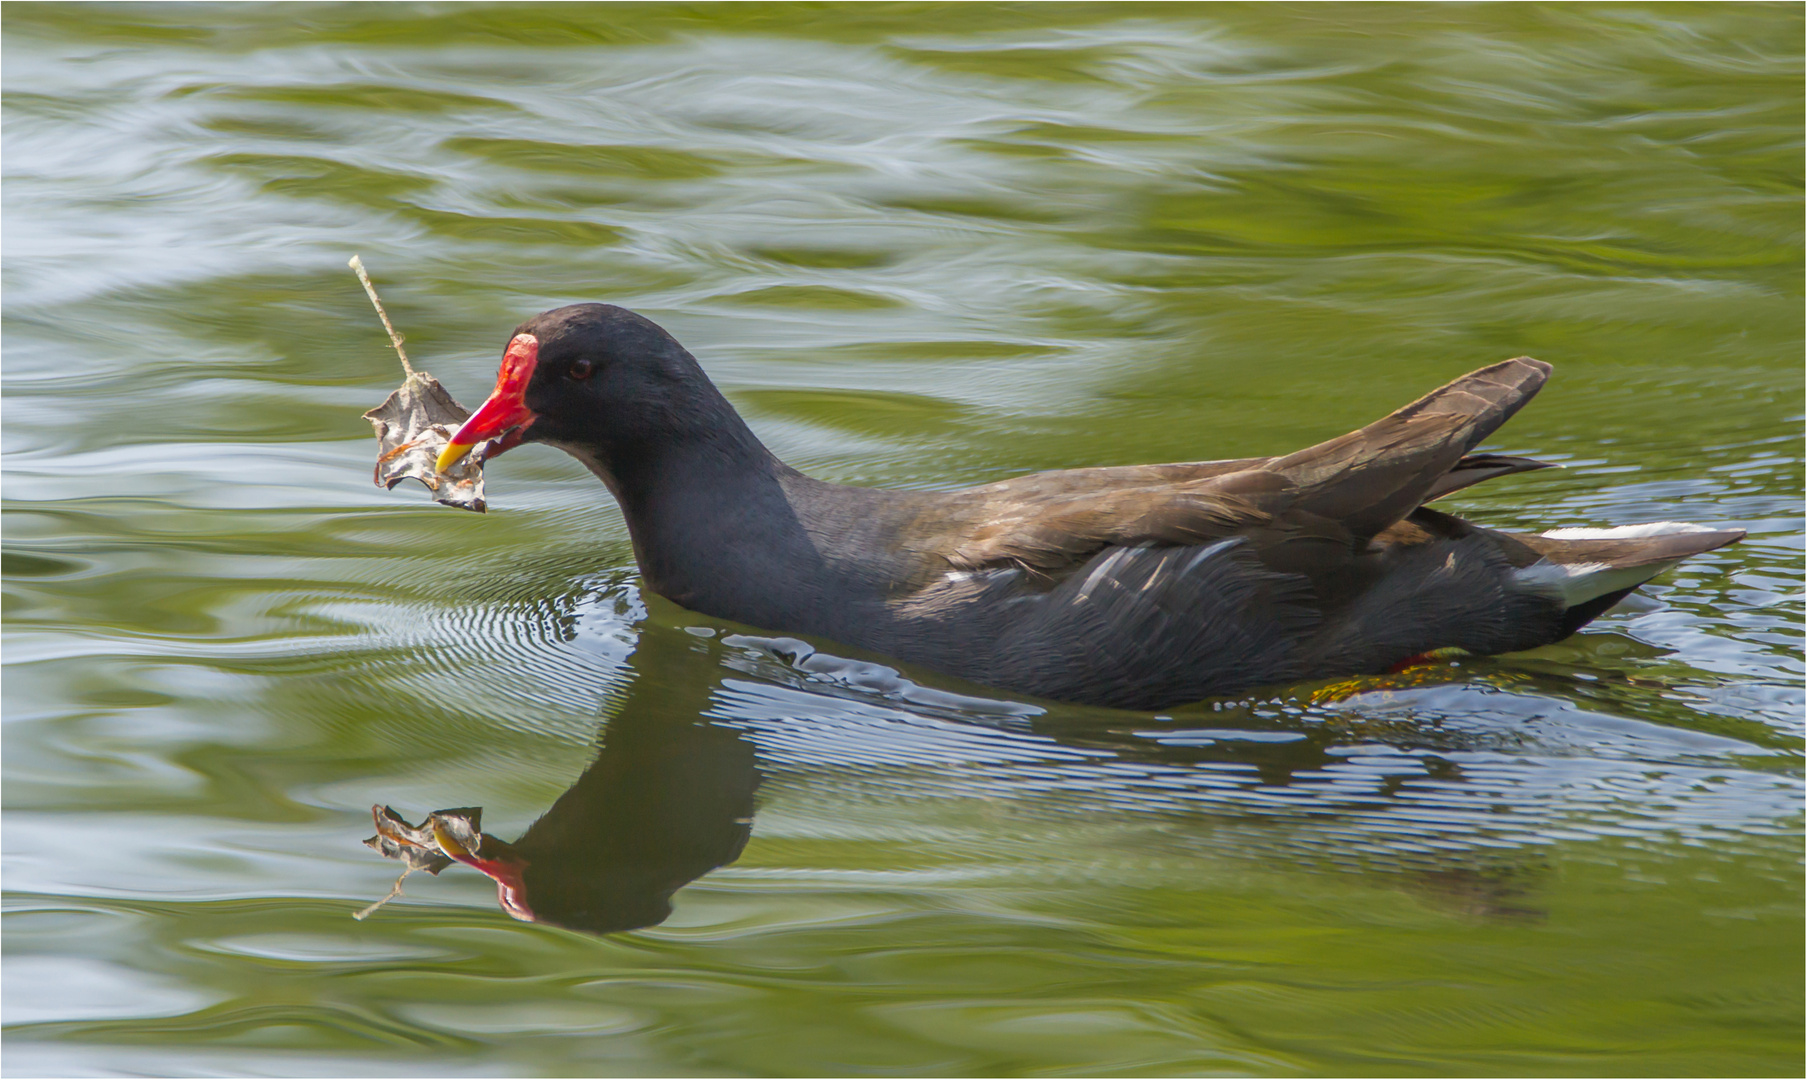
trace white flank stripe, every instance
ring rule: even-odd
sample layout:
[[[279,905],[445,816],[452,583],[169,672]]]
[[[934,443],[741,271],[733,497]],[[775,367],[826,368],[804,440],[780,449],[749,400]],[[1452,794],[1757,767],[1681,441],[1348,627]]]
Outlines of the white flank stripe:
[[[1099,562],[1082,584],[1074,603],[1083,602],[1088,598],[1092,589],[1128,554],[1130,549],[1119,547]]]
[[[1182,575],[1190,573],[1198,567],[1202,562],[1219,552],[1240,543],[1244,539],[1239,536],[1215,542],[1197,552],[1180,571]]]

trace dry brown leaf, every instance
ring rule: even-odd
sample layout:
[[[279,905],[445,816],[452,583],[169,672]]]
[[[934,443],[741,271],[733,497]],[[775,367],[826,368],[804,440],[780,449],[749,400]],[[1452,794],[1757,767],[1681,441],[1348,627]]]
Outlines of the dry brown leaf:
[[[406,354],[402,335],[396,331],[359,256],[353,254],[348,263],[362,284],[390,339],[406,376],[403,384],[380,405],[363,415],[374,427],[380,446],[374,477],[376,484],[392,489],[404,479],[414,478],[427,487],[439,503],[485,513],[482,465],[494,443],[487,443],[465,456],[444,474],[435,469],[438,455],[470,414],[428,373],[415,371]]]
[[[405,479],[416,479],[428,488],[437,502],[482,513],[486,511],[482,463],[494,442],[484,444],[440,474],[435,467],[438,456],[470,414],[433,377],[424,372],[413,372],[381,405],[363,415],[373,426],[381,448],[374,472],[375,484],[391,489]]]

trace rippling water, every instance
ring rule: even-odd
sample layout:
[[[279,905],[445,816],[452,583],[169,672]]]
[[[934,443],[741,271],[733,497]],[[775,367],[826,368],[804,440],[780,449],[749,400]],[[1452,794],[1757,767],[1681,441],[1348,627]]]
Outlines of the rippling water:
[[[8,6],[4,14],[5,1068],[22,1073],[1776,1074],[1798,1071],[1801,1051],[1802,15],[1794,6],[749,6]],[[940,488],[1044,468],[1283,452],[1361,424],[1466,369],[1524,352],[1555,363],[1557,378],[1493,445],[1567,465],[1461,493],[1458,510],[1494,526],[1613,525],[1673,518],[1750,529],[1748,542],[1692,561],[1568,642],[1532,653],[1138,714],[1024,702],[698,617],[639,591],[623,524],[599,484],[554,450],[522,449],[491,468],[486,518],[371,487],[368,409],[399,374],[345,258],[367,261],[415,357],[468,403],[483,395],[510,327],[550,305],[604,299],[648,313],[690,346],[781,457],[837,482]],[[397,869],[361,846],[373,801],[409,816],[469,805],[502,837],[569,879],[593,932],[510,920],[488,879],[456,865],[359,923]]]

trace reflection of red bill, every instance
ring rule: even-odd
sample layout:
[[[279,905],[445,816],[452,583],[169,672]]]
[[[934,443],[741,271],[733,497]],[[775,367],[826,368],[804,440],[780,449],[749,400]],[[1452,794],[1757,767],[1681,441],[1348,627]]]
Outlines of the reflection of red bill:
[[[525,404],[524,396],[537,364],[539,343],[532,334],[518,334],[511,340],[505,352],[495,388],[483,405],[464,423],[439,455],[435,467],[441,474],[469,453],[474,446],[488,440],[499,440],[498,445],[488,454],[492,457],[520,443],[526,430],[538,416]]]
[[[488,834],[480,834],[475,849],[468,848],[436,813],[429,820],[437,846],[450,858],[478,870],[498,883],[498,903],[513,917],[523,921],[535,921],[536,917],[528,903],[523,873],[529,863],[508,844]]]
[[[537,917],[528,903],[524,872],[529,864],[511,845],[480,830],[481,808],[468,808],[434,811],[418,826],[410,825],[388,806],[372,807],[378,835],[365,842],[388,857],[404,861],[410,869],[423,869],[435,874],[454,861],[473,867],[498,883],[498,902],[512,917],[525,921],[536,921]],[[392,895],[399,895],[399,881]],[[363,913],[381,905],[381,900]]]

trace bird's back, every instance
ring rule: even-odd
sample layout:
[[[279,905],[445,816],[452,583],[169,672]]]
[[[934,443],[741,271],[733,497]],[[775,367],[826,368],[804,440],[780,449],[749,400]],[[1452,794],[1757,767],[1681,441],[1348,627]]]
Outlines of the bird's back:
[[[848,606],[818,632],[995,686],[1061,699],[1128,707],[1155,707],[1304,678],[1385,670],[1408,658],[1443,648],[1493,654],[1535,647],[1573,632],[1576,611],[1604,593],[1580,598],[1566,567],[1615,565],[1631,576],[1633,564],[1653,574],[1676,558],[1738,539],[1732,532],[1665,540],[1618,541],[1612,551],[1491,531],[1423,505],[1478,481],[1546,466],[1534,460],[1471,452],[1543,385],[1549,366],[1522,357],[1473,372],[1363,429],[1286,456],[1039,473],[957,492],[838,504],[833,495],[817,495],[823,511],[854,510],[858,520],[818,530],[827,550],[874,553],[885,595]]]

